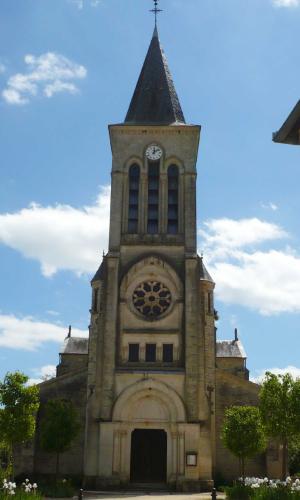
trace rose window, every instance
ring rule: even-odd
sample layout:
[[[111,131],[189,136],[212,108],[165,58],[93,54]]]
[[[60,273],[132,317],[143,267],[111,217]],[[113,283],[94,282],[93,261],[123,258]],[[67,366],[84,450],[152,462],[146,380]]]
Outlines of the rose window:
[[[152,318],[158,317],[164,313],[170,307],[171,301],[171,293],[169,289],[163,284],[159,282],[155,281],[148,281],[141,284],[134,290],[133,295],[133,303],[136,309],[142,314],[147,317]]]

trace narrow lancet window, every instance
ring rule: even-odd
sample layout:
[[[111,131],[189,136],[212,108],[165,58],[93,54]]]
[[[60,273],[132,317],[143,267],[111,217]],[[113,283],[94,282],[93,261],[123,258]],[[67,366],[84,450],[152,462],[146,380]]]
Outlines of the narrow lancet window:
[[[157,234],[159,231],[159,162],[150,162],[148,169],[148,217],[147,232],[150,234]]]
[[[171,165],[168,170],[168,234],[178,234],[178,196],[179,196],[178,192],[179,182],[178,167],[175,165]]]
[[[129,198],[128,221],[128,233],[134,234],[138,234],[138,222],[139,200],[139,195],[140,173],[140,167],[135,164],[130,167],[129,172]]]
[[[95,288],[93,292],[93,302],[92,309],[94,313],[98,312],[98,305],[99,293],[99,289],[97,288]]]
[[[214,310],[213,303],[213,296],[212,292],[208,292],[207,298],[208,300],[208,312],[209,314],[213,314]]]

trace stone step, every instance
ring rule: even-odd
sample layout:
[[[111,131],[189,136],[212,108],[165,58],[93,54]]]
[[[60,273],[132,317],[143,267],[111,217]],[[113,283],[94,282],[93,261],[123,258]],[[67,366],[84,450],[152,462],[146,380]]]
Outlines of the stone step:
[[[143,483],[131,483],[128,485],[128,489],[135,491],[147,491],[164,492],[169,491],[167,484],[163,483],[147,483],[141,482]]]

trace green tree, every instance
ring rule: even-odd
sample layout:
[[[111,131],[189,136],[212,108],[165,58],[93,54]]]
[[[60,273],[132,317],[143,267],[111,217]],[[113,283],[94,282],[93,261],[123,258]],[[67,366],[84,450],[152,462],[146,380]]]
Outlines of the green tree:
[[[290,374],[281,375],[277,375],[267,372],[261,387],[259,396],[260,398],[260,410],[266,429],[268,436],[275,438],[279,441],[282,446],[282,480],[286,478],[288,471],[288,450],[289,446],[300,434],[300,379],[294,381]]]
[[[80,427],[77,412],[72,402],[64,400],[52,399],[47,402],[45,406],[45,410],[41,420],[40,435],[40,440],[41,448],[46,451],[52,453],[56,453],[56,466],[55,472],[57,480],[59,473],[59,466],[60,454],[68,450],[79,431]]]
[[[36,415],[39,405],[39,390],[37,386],[27,386],[28,377],[19,371],[14,373],[7,373],[4,379],[0,384],[0,434],[2,443],[5,445],[11,466],[12,476],[13,474],[13,452],[14,446],[29,441],[35,434]]]
[[[266,447],[266,441],[265,430],[261,420],[259,409],[257,407],[245,406],[232,406],[226,410],[222,431],[222,440],[227,449],[231,451],[239,460],[239,472],[244,482],[245,474],[245,462],[247,458],[250,458],[264,451]]]

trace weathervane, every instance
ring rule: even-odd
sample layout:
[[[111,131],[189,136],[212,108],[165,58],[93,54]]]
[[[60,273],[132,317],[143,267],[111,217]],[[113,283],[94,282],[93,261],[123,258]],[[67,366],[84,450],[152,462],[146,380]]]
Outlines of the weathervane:
[[[154,2],[154,8],[149,12],[153,12],[155,16],[155,28],[157,25],[157,16],[161,11],[162,13],[162,10],[158,8],[158,1],[160,0],[153,0]]]

